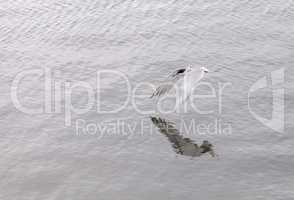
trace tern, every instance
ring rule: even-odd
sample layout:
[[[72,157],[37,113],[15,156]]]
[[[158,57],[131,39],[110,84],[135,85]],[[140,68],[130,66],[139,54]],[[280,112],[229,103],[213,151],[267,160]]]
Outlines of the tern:
[[[193,91],[194,87],[200,82],[209,71],[207,68],[203,67],[197,68],[188,67],[186,68],[179,69],[172,73],[164,83],[157,87],[157,88],[151,96],[150,98],[159,98],[170,93],[172,89],[175,89],[177,100],[178,105],[179,105],[185,102],[190,96]]]

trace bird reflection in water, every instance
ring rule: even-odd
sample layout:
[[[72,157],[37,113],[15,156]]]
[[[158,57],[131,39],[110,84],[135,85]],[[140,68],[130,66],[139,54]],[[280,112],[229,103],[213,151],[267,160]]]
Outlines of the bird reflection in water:
[[[216,155],[213,149],[213,145],[206,140],[204,140],[202,144],[199,146],[192,140],[189,138],[184,138],[180,133],[174,126],[174,123],[165,120],[160,118],[161,117],[151,117],[151,120],[155,126],[159,129],[160,133],[164,134],[172,145],[173,148],[176,153],[182,155],[192,157],[198,157],[206,153],[210,154],[213,157],[217,156]]]

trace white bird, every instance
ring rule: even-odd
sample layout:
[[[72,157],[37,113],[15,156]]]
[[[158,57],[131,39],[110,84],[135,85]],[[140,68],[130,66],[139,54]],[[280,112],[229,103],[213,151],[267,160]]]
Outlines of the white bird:
[[[209,72],[208,68],[203,67],[197,68],[196,68],[189,67],[177,70],[170,75],[168,80],[163,84],[158,87],[152,95],[151,98],[156,97],[160,97],[167,94],[173,89],[176,91],[177,103],[179,105],[183,103],[188,99],[197,83],[205,76],[205,74]]]

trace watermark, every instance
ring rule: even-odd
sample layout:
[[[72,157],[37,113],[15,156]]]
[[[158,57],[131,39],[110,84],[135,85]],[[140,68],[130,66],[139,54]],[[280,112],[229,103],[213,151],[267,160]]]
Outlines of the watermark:
[[[218,82],[214,83],[202,81],[197,82],[193,86],[184,78],[177,81],[170,81],[159,84],[152,82],[137,82],[131,79],[123,72],[116,70],[99,70],[94,73],[91,79],[95,78],[95,82],[79,81],[70,81],[55,77],[61,71],[52,71],[48,68],[43,69],[35,69],[23,71],[16,75],[11,85],[11,100],[16,109],[22,112],[30,115],[43,114],[63,114],[64,118],[65,126],[70,126],[74,123],[76,129],[77,135],[97,135],[100,137],[113,134],[129,135],[135,132],[146,132],[146,127],[138,131],[138,127],[144,127],[144,120],[137,120],[136,125],[129,122],[118,120],[112,123],[89,123],[79,117],[90,112],[94,112],[104,115],[114,115],[125,110],[129,112],[130,108],[139,115],[150,116],[157,114],[167,115],[173,113],[185,114],[191,112],[197,114],[197,116],[214,116],[209,122],[201,123],[194,121],[190,122],[181,122],[181,130],[186,133],[209,134],[213,133],[218,134],[227,134],[232,133],[232,128],[231,124],[225,122],[222,118],[224,108],[223,104],[226,92],[232,87],[232,83],[228,82]],[[277,132],[283,133],[285,129],[285,90],[283,86],[285,82],[285,68],[270,72],[270,77],[262,77],[251,86],[248,92],[248,109],[254,118],[266,126]],[[42,86],[43,96],[40,100],[41,104],[37,107],[24,102],[20,94],[23,94],[22,86],[28,83],[30,77],[40,77],[36,85]],[[252,98],[254,94],[265,88],[271,89],[272,97],[272,110],[271,117],[268,118],[254,111],[258,104],[252,102]],[[105,102],[104,96],[106,89],[112,88],[113,83],[120,86],[124,91],[116,94],[117,90],[112,93],[110,101],[116,99],[119,103],[114,104],[118,107],[107,106],[107,97]],[[166,94],[161,97],[151,99],[152,94],[158,89],[158,84]],[[156,106],[144,106],[148,102]],[[73,118],[78,119],[73,122]],[[262,105],[267,102],[261,102]]]
[[[184,78],[182,82],[176,82],[182,84],[166,83],[164,84],[171,84],[170,91],[167,95],[155,100],[156,108],[151,107],[145,108],[140,107],[145,100],[153,101],[150,97],[157,87],[156,83],[150,82],[137,82],[131,81],[127,75],[117,70],[99,70],[94,74],[96,82],[95,84],[84,81],[70,81],[58,79],[53,76],[62,72],[46,69],[36,69],[28,70],[18,73],[14,79],[11,86],[11,98],[14,105],[18,110],[29,115],[42,114],[64,114],[64,121],[66,126],[71,126],[73,117],[78,118],[78,116],[95,111],[96,113],[105,115],[110,114],[115,114],[121,112],[131,106],[135,112],[141,115],[151,115],[157,113],[167,114],[181,111],[182,113],[195,112],[200,115],[207,115],[214,114],[221,116],[223,109],[223,95],[227,88],[231,87],[231,83],[225,82],[221,82],[214,84],[207,82],[199,82],[187,90],[189,83]],[[19,95],[24,78],[33,77],[41,77],[42,82],[36,84],[43,86],[44,95],[41,101],[42,105],[33,108],[22,102]],[[103,104],[103,93],[105,90],[105,84],[109,89],[115,81],[119,82],[119,86],[123,88],[125,92],[118,94],[113,94],[112,97],[116,95],[124,95],[124,100],[120,102],[119,107],[107,109],[107,105]],[[204,102],[208,100],[214,101],[215,106],[211,108],[199,106],[199,102]],[[171,100],[171,106],[167,109],[165,106],[167,100]],[[97,127],[91,126],[93,130],[104,131]],[[80,98],[73,98],[74,95],[80,95]],[[143,94],[142,88],[147,88]],[[105,79],[105,77],[111,77],[111,79]],[[76,104],[78,100],[79,105]]]
[[[253,84],[250,88],[248,95],[248,108],[250,112],[254,117],[256,119],[266,126],[277,132],[282,133],[284,132],[285,126],[285,90],[283,86],[283,85],[285,81],[285,69],[283,68],[275,71],[272,71],[271,74],[270,80],[267,79],[267,77],[263,77]],[[252,105],[251,102],[252,93],[253,93],[265,88],[270,88],[272,91],[272,112],[270,120],[266,118],[257,114],[257,113],[253,111],[253,107],[257,105]]]
[[[119,119],[111,121],[94,123],[92,122],[88,122],[84,119],[80,119],[76,120],[75,125],[76,136],[93,136],[100,140],[105,137],[122,136],[130,139],[137,135],[141,136],[146,135],[150,136],[155,135],[160,133],[154,128],[150,122],[150,118],[141,118],[143,119],[129,121],[127,120]],[[187,136],[200,135],[231,135],[233,130],[231,124],[224,122],[223,123],[221,119],[217,119],[213,122],[209,121],[204,122],[200,122],[195,119],[189,120],[181,120],[177,129],[173,126],[165,128],[165,133],[172,135],[183,135]]]

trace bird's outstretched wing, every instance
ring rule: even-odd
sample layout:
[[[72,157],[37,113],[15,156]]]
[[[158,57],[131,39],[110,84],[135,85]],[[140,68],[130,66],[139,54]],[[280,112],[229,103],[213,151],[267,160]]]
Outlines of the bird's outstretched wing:
[[[179,69],[173,72],[170,76],[170,77],[174,78],[183,76],[186,70],[185,68],[181,68],[183,69]]]
[[[187,69],[183,68],[175,71],[170,75],[169,76],[167,80],[162,84],[158,87],[157,88],[151,96],[150,98],[156,97],[156,96],[158,97],[168,93],[173,87],[176,82],[184,77],[186,70]]]
[[[150,98],[156,97],[156,96],[158,97],[168,93],[173,87],[173,83],[172,82],[169,82],[165,83],[156,88],[156,89],[153,94],[152,94]]]

